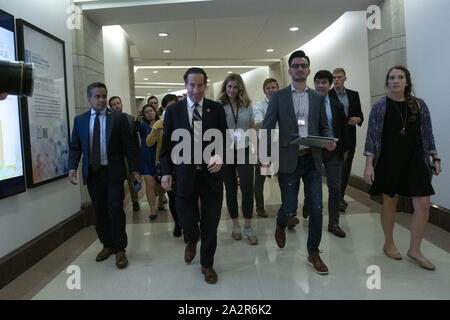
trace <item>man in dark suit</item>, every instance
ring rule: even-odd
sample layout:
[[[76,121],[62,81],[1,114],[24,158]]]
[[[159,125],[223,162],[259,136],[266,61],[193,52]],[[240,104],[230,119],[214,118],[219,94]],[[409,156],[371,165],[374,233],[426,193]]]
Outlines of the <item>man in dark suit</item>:
[[[179,102],[167,109],[164,119],[164,130],[160,161],[162,176],[161,183],[164,189],[168,191],[172,189],[172,172],[175,171],[175,205],[187,243],[185,250],[185,260],[188,264],[194,259],[196,252],[196,245],[200,233],[201,241],[200,257],[202,269],[206,282],[211,283],[217,282],[217,274],[213,268],[214,256],[217,245],[217,229],[220,219],[223,197],[223,178],[221,169],[224,157],[224,149],[218,150],[222,155],[215,153],[207,163],[202,160],[194,161],[199,156],[203,159],[203,152],[209,143],[200,141],[200,145],[194,141],[201,138],[206,130],[211,129],[219,130],[222,136],[220,138],[225,139],[227,125],[224,109],[221,104],[204,98],[207,81],[207,76],[204,70],[197,68],[189,68],[184,75],[185,86],[187,90],[187,99]],[[178,136],[181,131],[189,139],[191,150],[182,150],[176,155],[186,156],[186,152],[192,156],[184,162],[180,163],[176,159],[172,159],[172,150],[179,147],[180,142],[186,145],[185,139]],[[201,207],[200,230],[198,224],[199,219],[197,205],[200,197]],[[176,141],[171,140],[176,137]]]
[[[319,256],[319,249],[322,233],[322,182],[321,175],[324,171],[323,167],[322,148],[291,144],[289,143],[299,135],[327,136],[332,138],[332,133],[327,121],[324,96],[316,91],[306,87],[307,78],[310,73],[310,60],[303,51],[294,51],[289,58],[289,73],[292,79],[291,85],[272,94],[263,124],[262,129],[273,129],[278,120],[279,126],[279,166],[278,179],[281,192],[282,204],[278,212],[275,238],[279,247],[283,248],[286,242],[285,229],[291,216],[296,213],[298,204],[298,195],[300,184],[300,179],[303,179],[305,190],[305,197],[310,213],[309,230],[307,247],[309,264],[313,266],[314,271],[320,274],[328,274],[328,269]],[[336,142],[328,142],[325,147],[330,151],[336,148]],[[267,168],[268,164],[261,165]]]
[[[328,93],[332,84],[333,76],[331,72],[327,70],[322,70],[317,72],[314,78],[315,89],[320,92],[325,96],[325,104],[328,123],[332,130],[335,138],[339,139],[336,149],[332,151],[323,150],[323,159],[326,172],[327,182],[329,193],[328,206],[329,218],[328,231],[339,237],[343,238],[346,236],[344,231],[339,226],[339,209],[341,197],[341,186],[342,164],[346,159],[348,155],[349,142],[347,120],[343,106],[339,101],[329,97]]]
[[[75,118],[69,152],[69,180],[72,184],[77,185],[77,170],[81,155],[83,155],[82,168],[83,183],[87,185],[89,194],[92,200],[96,219],[96,230],[99,238],[104,247],[102,251],[97,255],[96,261],[104,261],[112,254],[116,254],[116,264],[119,269],[125,268],[128,262],[125,252],[127,244],[127,236],[125,231],[126,219],[123,208],[124,190],[124,182],[126,175],[124,157],[126,156],[134,177],[140,182],[140,176],[137,172],[137,150],[130,133],[130,128],[126,116],[121,113],[113,112],[106,107],[107,99],[107,88],[103,83],[95,82],[87,87],[87,96],[90,103],[91,109]]]
[[[139,198],[138,191],[135,190],[134,182],[127,159],[125,158],[126,173],[126,177],[129,188],[130,196],[132,203],[133,211],[140,211]],[[136,122],[134,117],[129,114],[124,113],[127,118],[130,128],[133,141],[139,150],[139,143],[138,132],[136,128]],[[111,109],[116,112],[122,113],[123,106],[122,103],[121,98],[117,96],[114,96],[110,98],[108,103]]]
[[[345,114],[348,120],[349,144],[349,150],[347,159],[344,161],[342,169],[341,198],[340,210],[344,212],[348,205],[344,198],[345,192],[350,174],[356,146],[356,125],[361,126],[364,120],[359,94],[358,92],[345,88],[343,83],[347,80],[345,70],[342,68],[338,68],[333,71],[333,83],[334,87],[330,90],[329,95],[331,98],[339,100],[343,105]]]

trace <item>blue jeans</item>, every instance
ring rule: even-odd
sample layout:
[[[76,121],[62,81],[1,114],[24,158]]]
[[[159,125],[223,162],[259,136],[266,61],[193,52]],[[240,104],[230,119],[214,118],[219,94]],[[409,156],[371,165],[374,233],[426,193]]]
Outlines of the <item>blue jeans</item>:
[[[277,226],[281,228],[285,228],[291,216],[296,214],[298,203],[298,196],[301,177],[303,180],[305,191],[305,203],[308,203],[309,215],[309,227],[307,247],[309,253],[319,251],[319,247],[322,235],[322,224],[323,220],[322,211],[323,207],[322,200],[322,178],[314,163],[312,154],[298,157],[297,167],[293,173],[278,173],[278,179],[282,200],[282,204],[278,212],[277,219]]]

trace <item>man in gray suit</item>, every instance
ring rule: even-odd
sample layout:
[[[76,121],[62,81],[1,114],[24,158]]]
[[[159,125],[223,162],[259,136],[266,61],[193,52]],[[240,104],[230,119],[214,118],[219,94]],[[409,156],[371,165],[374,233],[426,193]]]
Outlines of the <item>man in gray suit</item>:
[[[274,93],[269,102],[268,109],[261,129],[273,129],[278,120],[279,126],[279,166],[278,179],[281,192],[282,204],[278,212],[275,238],[279,247],[283,248],[286,242],[285,229],[291,216],[296,214],[300,181],[302,177],[305,188],[305,201],[308,205],[310,215],[308,241],[307,245],[308,253],[308,262],[318,274],[328,274],[328,268],[319,257],[319,246],[322,234],[322,223],[323,219],[322,212],[322,183],[321,174],[324,173],[322,154],[322,149],[308,146],[289,144],[299,135],[304,136],[308,135],[332,137],[332,132],[327,121],[325,105],[325,97],[320,93],[307,87],[306,84],[307,78],[310,73],[310,60],[303,51],[294,51],[289,58],[289,73],[292,79],[291,85]],[[330,152],[336,148],[336,142],[329,142],[326,147]],[[261,165],[267,168],[268,164]]]

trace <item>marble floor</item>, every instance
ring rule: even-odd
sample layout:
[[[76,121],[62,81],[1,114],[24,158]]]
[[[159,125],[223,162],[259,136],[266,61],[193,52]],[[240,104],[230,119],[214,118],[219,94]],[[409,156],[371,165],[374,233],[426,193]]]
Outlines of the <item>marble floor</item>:
[[[450,234],[432,225],[428,226],[422,249],[424,253],[438,268],[433,272],[425,270],[406,257],[410,235],[409,230],[410,214],[398,213],[395,234],[397,246],[404,256],[404,260],[396,261],[388,258],[382,253],[383,235],[379,221],[379,205],[369,199],[367,195],[350,187],[346,199],[350,203],[347,212],[341,215],[340,227],[348,233],[345,239],[338,238],[327,231],[328,216],[325,209],[322,241],[320,246],[322,259],[329,267],[329,276],[316,275],[308,264],[306,248],[308,221],[303,219],[294,231],[287,231],[287,243],[285,249],[279,249],[274,239],[275,218],[280,202],[279,190],[275,179],[269,179],[266,184],[265,193],[268,218],[255,218],[253,225],[259,239],[258,246],[251,246],[244,240],[236,241],[231,238],[231,223],[224,203],[221,220],[218,231],[218,244],[214,265],[220,279],[212,286],[204,281],[199,260],[199,245],[195,260],[189,265],[184,262],[184,241],[180,238],[174,238],[172,234],[174,224],[168,211],[160,211],[158,219],[150,223],[148,219],[149,211],[145,196],[141,194],[141,211],[133,213],[127,196],[126,201],[129,266],[124,270],[116,269],[114,255],[104,262],[95,262],[95,256],[103,247],[97,239],[94,227],[86,228],[70,239],[29,270],[0,291],[0,299],[124,299],[235,300],[348,299],[450,299]],[[80,274],[80,288],[69,289],[73,283],[73,266]],[[324,200],[328,198],[327,189],[324,184]],[[299,202],[304,199],[300,193]]]

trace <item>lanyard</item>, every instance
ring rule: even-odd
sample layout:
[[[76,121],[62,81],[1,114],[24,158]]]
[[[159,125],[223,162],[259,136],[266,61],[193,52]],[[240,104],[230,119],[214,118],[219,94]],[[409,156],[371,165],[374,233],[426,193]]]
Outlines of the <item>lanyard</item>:
[[[234,120],[236,128],[237,126],[237,125],[239,114],[239,108],[240,108],[238,104],[237,110],[235,115],[234,110],[234,109],[231,103],[230,102],[230,106]]]

